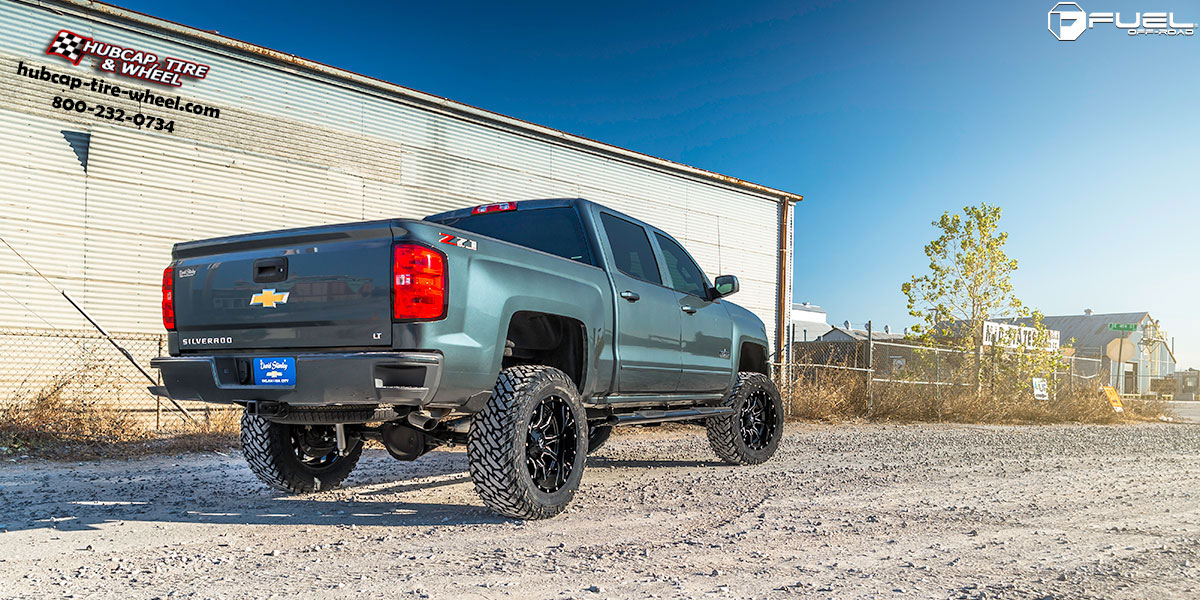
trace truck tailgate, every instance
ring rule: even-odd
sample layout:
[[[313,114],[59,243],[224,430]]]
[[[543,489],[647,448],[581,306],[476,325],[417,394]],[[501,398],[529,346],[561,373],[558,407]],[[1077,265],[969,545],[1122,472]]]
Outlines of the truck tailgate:
[[[176,245],[174,253],[175,314],[181,352],[222,349],[325,348],[391,346],[391,256],[392,232],[388,221],[378,221],[241,235]]]

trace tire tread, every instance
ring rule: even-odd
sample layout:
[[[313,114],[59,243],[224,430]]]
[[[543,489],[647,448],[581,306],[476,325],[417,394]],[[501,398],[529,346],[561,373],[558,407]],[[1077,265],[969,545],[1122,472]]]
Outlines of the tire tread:
[[[565,509],[565,505],[547,506],[539,503],[521,486],[516,469],[513,429],[519,426],[517,422],[521,392],[541,378],[553,378],[573,389],[575,384],[564,373],[551,367],[536,365],[520,365],[504,369],[499,375],[492,394],[483,410],[476,414],[469,431],[467,449],[470,474],[480,497],[489,508],[505,516],[520,519],[543,519],[553,517]]]
[[[764,455],[757,455],[749,453],[741,446],[740,415],[736,413],[728,416],[712,418],[707,421],[707,437],[714,452],[722,460],[730,464],[747,465],[763,463],[773,455],[774,449]],[[723,401],[722,406],[737,409],[742,396],[749,393],[749,388],[764,386],[772,396],[772,401],[778,401],[779,394],[773,382],[765,375],[755,372],[739,372],[735,384]],[[777,432],[777,436],[782,437],[782,425]],[[777,406],[778,415],[782,415],[781,406]]]
[[[243,414],[241,422],[241,436],[242,452],[252,472],[262,481],[274,489],[297,494],[311,493],[335,487],[341,483],[351,472],[361,456],[362,444],[358,442],[348,455],[341,458],[346,466],[323,473],[318,477],[286,464],[283,459],[293,451],[281,439],[280,425],[272,423],[256,415]]]

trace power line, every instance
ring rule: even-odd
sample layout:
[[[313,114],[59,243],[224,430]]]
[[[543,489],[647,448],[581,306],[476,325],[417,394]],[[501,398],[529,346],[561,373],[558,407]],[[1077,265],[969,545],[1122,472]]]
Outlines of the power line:
[[[150,382],[157,385],[159,381],[135,360],[131,353],[114,340],[110,334],[64,291],[56,286],[27,259],[0,235],[0,241],[6,246],[44,281],[63,296],[78,312],[102,334],[107,341],[131,363]],[[194,424],[196,420],[189,411],[173,398],[166,397],[172,404]]]

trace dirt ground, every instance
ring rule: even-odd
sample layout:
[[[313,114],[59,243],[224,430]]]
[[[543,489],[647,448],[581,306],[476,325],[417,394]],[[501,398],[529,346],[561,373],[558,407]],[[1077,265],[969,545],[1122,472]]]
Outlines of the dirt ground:
[[[967,598],[1156,598],[1200,596],[1200,426],[1159,424],[1119,426],[792,425],[775,460],[753,468],[716,464],[700,428],[659,428],[615,437],[589,461],[580,493],[567,513],[553,520],[525,523],[498,518],[483,508],[473,490],[461,448],[435,452],[414,463],[400,463],[372,449],[343,489],[302,497],[278,495],[258,483],[238,455],[212,453],[85,463],[0,462],[0,596],[39,598],[265,598],[269,597],[532,598],[782,598],[786,597]]]

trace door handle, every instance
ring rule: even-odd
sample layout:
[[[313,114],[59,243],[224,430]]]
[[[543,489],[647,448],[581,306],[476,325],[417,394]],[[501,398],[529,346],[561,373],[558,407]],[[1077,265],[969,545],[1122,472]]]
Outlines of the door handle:
[[[697,311],[697,309],[689,305],[682,305],[681,308],[682,311],[689,314],[695,314]]]
[[[640,295],[632,291],[626,290],[619,294],[621,298],[625,299],[630,302],[635,302],[640,300]]]

